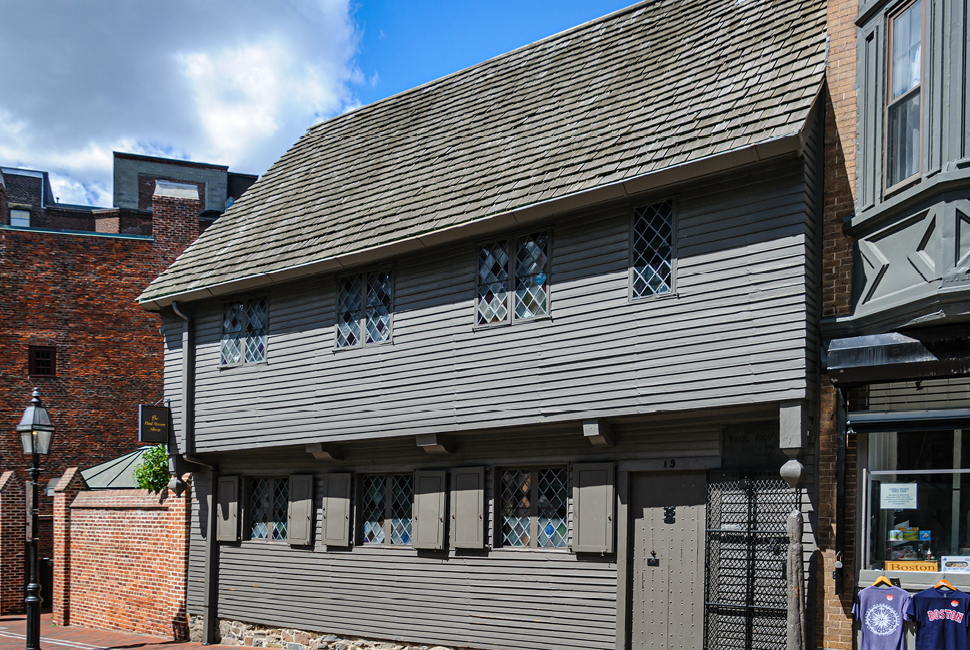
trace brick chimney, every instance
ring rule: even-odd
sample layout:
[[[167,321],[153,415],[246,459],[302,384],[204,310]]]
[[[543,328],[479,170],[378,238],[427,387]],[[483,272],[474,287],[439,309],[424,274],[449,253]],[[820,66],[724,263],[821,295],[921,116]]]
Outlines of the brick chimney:
[[[202,208],[197,185],[163,181],[157,181],[152,200],[152,231],[162,270],[172,263],[200,234],[199,225],[199,215]]]

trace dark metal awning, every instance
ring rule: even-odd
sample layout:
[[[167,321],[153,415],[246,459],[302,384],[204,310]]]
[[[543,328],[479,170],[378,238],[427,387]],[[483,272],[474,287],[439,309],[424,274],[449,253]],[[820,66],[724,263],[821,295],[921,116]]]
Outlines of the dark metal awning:
[[[935,409],[929,410],[895,411],[857,411],[848,413],[847,430],[857,433],[896,431],[924,431],[966,429],[970,429],[970,409]]]
[[[827,371],[833,384],[840,386],[891,381],[898,381],[966,375],[970,374],[970,336],[966,327],[956,328],[944,328],[904,334],[896,332],[831,340],[827,352]]]

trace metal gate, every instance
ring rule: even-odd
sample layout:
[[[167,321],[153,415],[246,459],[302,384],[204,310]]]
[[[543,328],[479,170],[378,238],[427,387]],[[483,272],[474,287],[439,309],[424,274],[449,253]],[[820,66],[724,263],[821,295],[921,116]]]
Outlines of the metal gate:
[[[776,472],[737,472],[714,471],[709,473],[706,534],[704,647],[709,650],[779,650],[786,646],[787,601],[785,581],[788,539],[786,531],[787,515],[798,506],[797,493],[785,484]]]

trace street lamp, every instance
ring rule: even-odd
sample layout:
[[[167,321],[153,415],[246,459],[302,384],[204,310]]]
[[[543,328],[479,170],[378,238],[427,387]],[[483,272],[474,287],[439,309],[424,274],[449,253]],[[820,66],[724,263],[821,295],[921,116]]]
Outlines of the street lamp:
[[[25,602],[27,617],[26,650],[40,650],[40,612],[41,600],[38,579],[39,568],[38,545],[38,502],[39,456],[48,454],[52,436],[55,429],[51,422],[47,412],[41,402],[39,392],[36,387],[32,393],[31,405],[26,408],[21,421],[16,428],[21,437],[24,453],[31,456],[30,479],[26,487],[26,503],[29,514],[26,533],[27,539],[30,543],[30,579],[27,587]]]

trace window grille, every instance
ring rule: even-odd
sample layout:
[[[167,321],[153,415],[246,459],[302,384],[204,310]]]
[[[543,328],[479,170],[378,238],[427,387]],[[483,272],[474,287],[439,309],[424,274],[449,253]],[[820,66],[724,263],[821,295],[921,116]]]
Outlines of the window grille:
[[[476,321],[478,325],[491,325],[544,316],[549,313],[548,299],[549,233],[544,230],[512,239],[487,243],[479,246],[477,305]],[[510,246],[514,246],[515,255],[510,254]],[[510,279],[514,289],[510,292]]]
[[[56,376],[56,348],[45,346],[29,346],[28,358],[29,375],[39,377],[52,377]]]
[[[413,507],[414,497],[412,474],[396,474],[394,475],[376,475],[364,476],[362,482],[362,543],[366,545],[407,545],[411,544]]]
[[[288,478],[254,478],[251,482],[250,515],[250,539],[264,539],[278,541],[287,539],[289,488]]]
[[[251,300],[225,303],[223,314],[223,331],[221,343],[221,365],[231,365],[265,361],[266,350],[267,306],[266,298],[257,298]]]
[[[390,270],[384,269],[343,277],[338,280],[337,303],[336,348],[341,348],[358,346],[362,344],[374,344],[389,341],[391,333],[391,317],[393,306],[393,278]]]
[[[505,469],[502,473],[502,487],[501,532],[503,545],[513,547],[552,548],[562,548],[567,546],[568,537],[567,524],[567,470],[562,468]]]
[[[888,86],[887,125],[888,135],[886,153],[887,174],[886,185],[891,187],[905,180],[919,172],[920,132],[922,1],[917,0],[890,19],[890,57]]]
[[[666,294],[672,292],[672,270],[673,208],[671,200],[635,209],[633,225],[632,276],[632,298],[638,298]]]

